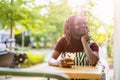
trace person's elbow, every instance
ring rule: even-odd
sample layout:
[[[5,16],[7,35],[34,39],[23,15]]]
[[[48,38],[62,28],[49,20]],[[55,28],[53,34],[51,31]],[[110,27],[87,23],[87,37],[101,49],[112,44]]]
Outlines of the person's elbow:
[[[56,59],[52,58],[50,58],[48,62],[48,65],[53,66],[58,66],[58,61]]]
[[[51,66],[52,66],[51,63],[51,61],[48,61],[48,65]]]
[[[52,66],[51,63],[52,65],[51,60],[51,59],[48,60],[48,65]]]
[[[91,63],[92,66],[96,66],[97,62],[98,64],[99,58],[100,57],[96,57]]]

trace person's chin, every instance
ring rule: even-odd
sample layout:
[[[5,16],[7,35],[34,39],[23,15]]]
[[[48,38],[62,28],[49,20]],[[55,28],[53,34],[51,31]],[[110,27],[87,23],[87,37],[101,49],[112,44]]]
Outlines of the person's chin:
[[[84,36],[86,34],[80,34],[80,36]]]

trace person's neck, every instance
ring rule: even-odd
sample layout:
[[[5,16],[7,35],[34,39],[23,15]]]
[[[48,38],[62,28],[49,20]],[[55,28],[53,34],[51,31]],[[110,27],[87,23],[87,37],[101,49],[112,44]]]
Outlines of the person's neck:
[[[77,40],[80,40],[81,38],[81,36],[75,35],[72,36],[72,37]]]

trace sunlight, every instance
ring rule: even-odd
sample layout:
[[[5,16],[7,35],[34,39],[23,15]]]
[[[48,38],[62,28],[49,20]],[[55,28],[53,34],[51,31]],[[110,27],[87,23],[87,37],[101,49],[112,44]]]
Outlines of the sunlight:
[[[94,0],[93,3],[95,3],[95,6],[90,9],[92,10],[89,10],[90,5],[86,5],[89,4],[90,1],[88,0],[67,0],[67,6],[68,4],[71,9],[72,9],[73,13],[87,11],[89,11],[87,12],[91,11],[93,15],[103,22],[107,25],[113,25],[114,23],[114,19],[113,21],[114,17],[114,13],[113,0]],[[54,5],[59,5],[61,2],[61,0],[35,0],[35,5],[40,6],[46,5],[46,6],[50,4],[50,2],[56,4]],[[41,9],[39,14],[42,16],[46,16],[46,18],[49,13],[50,9],[47,7],[42,9]],[[100,28],[99,31],[104,33],[105,32],[104,29]],[[104,27],[106,27],[105,25]]]
[[[67,3],[70,7],[72,9],[73,13],[78,12],[82,12],[80,11],[85,10],[86,7],[84,7],[86,3],[87,5],[87,0],[68,0],[68,3]]]
[[[112,20],[114,15],[113,12],[114,12],[113,5],[113,0],[95,0],[96,4],[97,5],[93,8],[93,12],[92,13],[101,20],[107,24],[113,24],[113,20]],[[72,8],[73,12],[75,11],[79,11],[80,12],[83,7],[84,9],[87,5],[86,4],[84,8],[84,4],[88,3],[87,2],[87,0],[68,0],[68,5]]]
[[[114,12],[113,14],[114,10],[113,5],[113,0],[95,0],[96,5],[95,6],[93,9],[93,12],[92,13],[101,20],[107,24],[113,24],[113,20]],[[72,9],[74,14],[75,10],[76,11],[80,12],[81,10],[86,9],[84,8],[88,6],[89,5],[84,5],[88,3],[88,0],[68,0],[68,3],[67,3]],[[49,5],[49,2],[51,2],[55,4],[59,4],[61,2],[58,0],[35,0],[35,5]]]
[[[45,5],[49,5],[49,2],[51,2],[55,4],[59,4],[61,2],[58,0],[35,0],[35,5],[42,5],[40,6]]]
[[[49,0],[35,0],[35,5],[39,6],[40,5],[49,5]]]
[[[113,0],[100,0],[96,3],[98,4],[95,6],[93,14],[99,18],[100,19],[107,24],[113,24],[113,20],[114,12]]]

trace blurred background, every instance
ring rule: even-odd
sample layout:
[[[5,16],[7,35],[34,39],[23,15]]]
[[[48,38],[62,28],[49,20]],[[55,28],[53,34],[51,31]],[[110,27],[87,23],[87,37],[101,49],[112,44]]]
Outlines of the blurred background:
[[[94,41],[99,45],[100,51],[99,53],[100,57],[100,61],[105,65],[108,72],[108,73],[111,72],[111,75],[107,75],[107,80],[113,80],[113,45],[113,39],[114,23],[113,25],[114,19],[114,15],[113,0],[0,0],[0,42],[8,41],[7,46],[11,51],[13,47],[17,47],[18,49],[15,53],[20,53],[25,52],[28,56],[28,61],[22,66],[24,67],[28,67],[33,66],[37,64],[39,64],[48,60],[51,53],[57,41],[63,34],[63,28],[64,22],[69,15],[76,13],[85,15],[88,21],[89,26],[90,30],[90,35],[93,41]],[[8,40],[13,40],[11,41]]]

